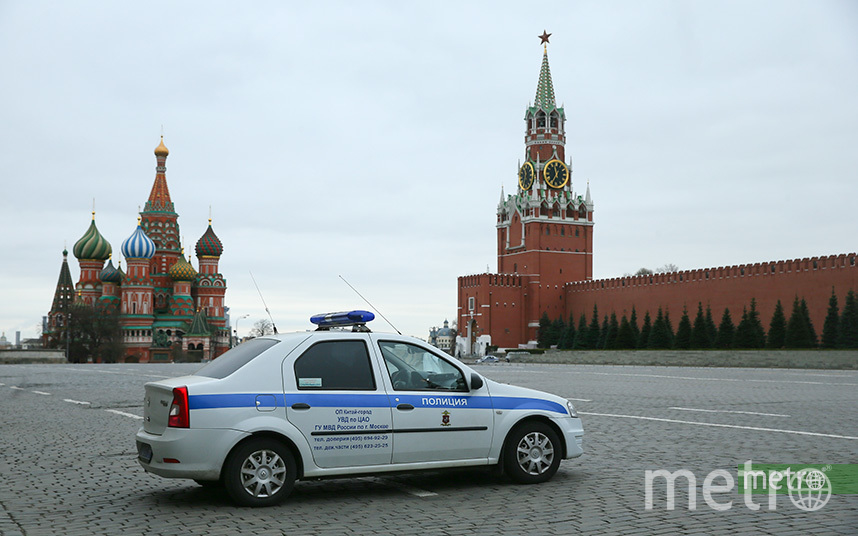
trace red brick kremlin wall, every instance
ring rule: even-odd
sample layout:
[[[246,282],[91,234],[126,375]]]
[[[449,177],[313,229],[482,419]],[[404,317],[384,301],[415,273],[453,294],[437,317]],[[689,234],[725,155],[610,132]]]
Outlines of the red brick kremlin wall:
[[[761,321],[767,332],[777,301],[781,301],[788,321],[795,296],[806,300],[812,322],[818,337],[821,335],[832,289],[836,294],[841,313],[847,292],[852,289],[858,292],[858,255],[852,253],[839,255],[685,271],[671,273],[567,283],[565,287],[567,309],[566,322],[570,312],[574,314],[576,323],[583,312],[590,322],[594,304],[598,305],[600,323],[606,313],[616,312],[618,319],[630,315],[633,305],[636,309],[639,326],[648,310],[654,321],[659,307],[669,312],[672,325],[675,331],[685,307],[693,323],[699,301],[705,309],[709,304],[716,326],[720,323],[724,309],[729,308],[734,325],[738,325],[744,308],[755,298]]]

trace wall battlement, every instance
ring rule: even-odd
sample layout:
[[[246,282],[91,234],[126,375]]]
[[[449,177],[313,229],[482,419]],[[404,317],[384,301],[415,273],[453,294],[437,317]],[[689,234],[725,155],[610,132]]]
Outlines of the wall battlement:
[[[735,278],[766,276],[776,276],[821,270],[848,269],[856,269],[858,257],[855,253],[758,263],[679,271],[675,272],[585,281],[570,282],[565,285],[569,292],[578,292],[607,289],[617,289],[672,284],[688,283]]]

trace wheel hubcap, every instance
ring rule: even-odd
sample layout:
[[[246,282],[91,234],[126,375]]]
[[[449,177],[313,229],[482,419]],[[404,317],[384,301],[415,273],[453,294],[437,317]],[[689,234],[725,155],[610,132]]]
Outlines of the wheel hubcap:
[[[550,439],[545,435],[540,432],[530,432],[522,438],[517,447],[517,452],[518,464],[524,472],[530,475],[540,475],[549,469],[554,459],[554,448]]]
[[[284,461],[277,453],[271,450],[261,450],[253,453],[245,459],[241,469],[241,475],[242,485],[246,492],[255,497],[270,497],[277,493],[284,485],[287,469]]]

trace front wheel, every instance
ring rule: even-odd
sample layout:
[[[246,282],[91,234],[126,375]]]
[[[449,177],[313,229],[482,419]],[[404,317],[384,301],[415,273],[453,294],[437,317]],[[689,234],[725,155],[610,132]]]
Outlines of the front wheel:
[[[558,436],[550,426],[540,422],[528,422],[520,425],[511,432],[505,445],[504,458],[504,466],[507,474],[516,482],[524,484],[533,484],[548,481],[558,470],[562,454],[560,441]]]
[[[289,494],[293,488],[297,473],[295,460],[288,448],[280,442],[267,438],[255,438],[241,445],[231,453],[225,466],[224,481],[227,492],[236,503],[243,506],[257,507],[274,505],[283,501]]]

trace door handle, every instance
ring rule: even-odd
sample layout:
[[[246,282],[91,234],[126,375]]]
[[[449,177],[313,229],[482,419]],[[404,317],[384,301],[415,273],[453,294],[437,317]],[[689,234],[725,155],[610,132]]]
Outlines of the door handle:
[[[402,403],[397,405],[397,409],[402,410],[413,410],[414,406],[410,404],[404,403]]]
[[[310,404],[304,403],[296,403],[292,404],[291,408],[297,410],[306,410],[311,408]]]

